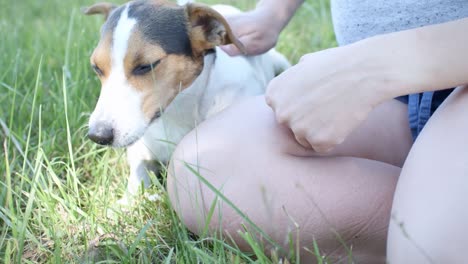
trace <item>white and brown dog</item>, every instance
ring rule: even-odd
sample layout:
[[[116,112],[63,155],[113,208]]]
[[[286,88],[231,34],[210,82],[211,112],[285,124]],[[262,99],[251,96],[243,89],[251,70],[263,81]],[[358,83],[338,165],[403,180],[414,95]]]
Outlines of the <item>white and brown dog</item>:
[[[262,94],[271,79],[289,66],[288,61],[280,54],[273,50],[259,56],[247,57],[243,56],[231,57],[216,46],[234,43],[242,51],[244,46],[236,39],[223,16],[241,12],[234,7],[222,5],[210,7],[192,2],[182,6],[166,1],[158,0],[130,1],[120,7],[107,3],[98,3],[84,10],[86,14],[103,14],[107,18],[101,30],[101,38],[91,57],[91,64],[101,81],[102,85],[100,96],[94,111],[89,119],[89,138],[99,144],[117,147],[127,147],[130,167],[130,177],[128,183],[128,194],[134,194],[143,181],[146,187],[149,183],[148,170],[155,170],[154,161],[168,162],[175,147],[181,139],[199,123],[243,97]]]

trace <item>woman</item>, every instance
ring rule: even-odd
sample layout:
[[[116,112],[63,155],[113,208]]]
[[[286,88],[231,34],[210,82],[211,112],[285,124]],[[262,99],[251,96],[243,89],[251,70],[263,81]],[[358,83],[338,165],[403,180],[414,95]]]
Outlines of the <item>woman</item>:
[[[204,226],[206,215],[216,195],[189,168],[192,163],[202,176],[217,188],[275,241],[287,247],[289,234],[293,235],[301,248],[301,259],[305,264],[316,258],[306,248],[312,249],[314,239],[322,252],[335,262],[346,261],[349,249],[357,263],[383,263],[386,258],[389,263],[462,263],[468,244],[468,195],[468,140],[468,89],[461,86],[468,83],[468,18],[468,2],[463,0],[435,1],[332,0],[332,12],[335,31],[340,47],[305,55],[300,62],[273,80],[269,85],[266,95],[241,102],[202,124],[185,138],[177,148],[169,174],[168,185],[172,203],[188,227],[196,233]],[[303,1],[262,0],[254,11],[229,19],[234,31],[247,48],[249,54],[259,54],[274,46],[278,35]],[[226,203],[221,202],[210,222],[213,231],[220,227],[234,238],[241,248],[248,250],[248,246],[237,233],[245,220]],[[239,53],[234,47],[230,46],[224,48],[231,56]]]

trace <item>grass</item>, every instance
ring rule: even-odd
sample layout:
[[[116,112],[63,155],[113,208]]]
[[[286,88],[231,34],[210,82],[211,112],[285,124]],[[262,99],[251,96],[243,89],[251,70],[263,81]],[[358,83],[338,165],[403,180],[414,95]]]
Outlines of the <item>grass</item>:
[[[245,253],[232,246],[220,237],[194,236],[186,230],[171,208],[164,190],[164,183],[154,179],[153,185],[145,194],[158,194],[162,197],[160,201],[150,202],[143,193],[131,213],[116,213],[115,217],[107,217],[108,210],[124,193],[128,172],[123,151],[98,147],[86,138],[86,125],[99,93],[99,83],[89,65],[88,58],[98,40],[98,31],[103,19],[96,17],[85,17],[79,13],[80,7],[92,4],[90,0],[65,1],[57,0],[36,1],[32,0],[11,1],[1,0],[0,17],[0,66],[0,137],[1,141],[0,162],[0,263],[245,263],[278,263],[277,257],[265,255],[261,246],[246,230],[244,237],[254,248],[254,253]],[[335,45],[330,19],[328,2],[324,0],[307,0],[281,37],[277,47],[294,63],[303,54]],[[252,8],[255,1],[224,1],[245,9]],[[294,262],[294,249],[290,255],[290,260]]]

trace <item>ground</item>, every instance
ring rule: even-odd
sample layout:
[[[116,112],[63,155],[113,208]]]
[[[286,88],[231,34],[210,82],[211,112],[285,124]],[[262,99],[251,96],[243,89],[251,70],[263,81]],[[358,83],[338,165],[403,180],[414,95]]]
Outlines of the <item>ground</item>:
[[[61,0],[0,0],[0,66],[0,138],[1,142],[0,161],[0,263],[81,263],[102,261],[101,263],[235,263],[279,263],[276,256],[268,257],[263,254],[262,247],[251,239],[250,234],[245,233],[245,237],[255,249],[255,253],[244,253],[225,242],[229,238],[200,236],[196,238],[186,230],[170,207],[164,188],[164,177],[154,180],[153,186],[139,198],[139,202],[130,212],[109,214],[110,209],[124,192],[128,170],[126,165],[124,151],[99,147],[86,138],[87,121],[97,99],[100,85],[89,64],[89,57],[98,39],[102,17],[85,17],[80,12],[80,8],[95,3],[90,0],[65,1]],[[335,42],[330,17],[328,0],[307,0],[282,35],[278,44],[278,50],[285,54],[292,62],[296,62],[302,54],[334,46]],[[255,1],[217,1],[211,0],[206,3],[224,2],[235,5],[245,10],[254,7]],[[159,194],[161,199],[153,202],[146,198],[149,194]],[[291,262],[295,262],[294,247],[288,257]]]

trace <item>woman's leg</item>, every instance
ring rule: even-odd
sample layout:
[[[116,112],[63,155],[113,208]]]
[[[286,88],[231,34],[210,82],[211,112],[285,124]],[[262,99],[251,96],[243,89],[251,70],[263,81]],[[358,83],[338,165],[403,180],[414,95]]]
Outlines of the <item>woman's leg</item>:
[[[466,263],[468,246],[468,88],[458,88],[452,93],[431,118],[416,141],[403,168],[395,195],[389,232],[388,259],[390,264],[397,263]]]
[[[256,97],[238,104],[202,124],[182,140],[174,154],[168,178],[168,190],[174,207],[190,229],[198,233],[205,223],[205,217],[216,195],[193,173],[187,169],[183,162],[194,164],[194,168],[276,241],[286,248],[289,234],[300,234],[300,246],[312,249],[314,238],[323,252],[338,257],[346,257],[346,253],[337,236],[338,234],[352,250],[354,257],[364,262],[375,263],[379,259],[383,261],[385,253],[386,235],[392,198],[400,168],[389,163],[400,163],[406,156],[412,142],[406,119],[406,106],[396,101],[389,102],[376,109],[364,124],[328,157],[320,157],[300,147],[288,130],[277,125],[271,110],[264,102],[263,97]],[[241,248],[248,249],[246,243],[237,234],[245,220],[225,203],[221,202],[209,225],[215,231],[221,222],[223,231],[231,234]],[[303,249],[301,259],[314,257]]]

